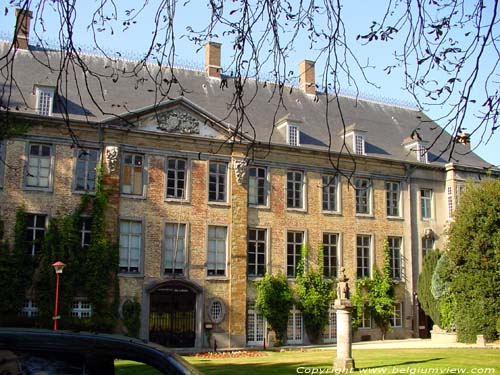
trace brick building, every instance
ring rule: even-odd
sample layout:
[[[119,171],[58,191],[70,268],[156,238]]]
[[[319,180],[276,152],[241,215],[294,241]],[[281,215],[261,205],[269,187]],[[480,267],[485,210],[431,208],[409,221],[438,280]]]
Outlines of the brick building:
[[[263,345],[267,325],[253,307],[256,295],[254,283],[267,272],[287,274],[292,286],[303,242],[310,247],[309,262],[315,267],[320,242],[324,247],[324,276],[335,278],[340,267],[345,267],[352,286],[357,278],[371,275],[373,265],[381,266],[384,239],[389,241],[393,276],[397,283],[397,303],[389,337],[400,338],[422,335],[427,327],[415,299],[416,281],[426,250],[444,247],[444,231],[467,179],[479,180],[486,172],[500,173],[471,151],[467,136],[453,138],[437,125],[417,110],[340,96],[346,128],[342,126],[338,109],[331,104],[326,111],[327,96],[315,92],[314,63],[306,60],[300,64],[300,87],[284,90],[281,106],[272,84],[246,80],[243,101],[246,105],[244,122],[232,101],[236,79],[221,74],[221,44],[207,43],[205,71],[176,68],[172,71],[144,64],[139,70],[134,62],[88,55],[72,67],[77,72],[62,80],[56,68],[62,56],[59,51],[41,51],[29,46],[29,23],[20,30],[18,48],[9,50],[11,42],[0,42],[0,55],[13,57],[15,85],[2,98],[2,112],[30,125],[28,133],[0,142],[0,153],[7,167],[0,166],[0,214],[6,223],[5,234],[11,236],[16,208],[23,204],[30,217],[30,229],[35,236],[44,234],[49,217],[69,213],[80,203],[81,194],[95,191],[96,166],[103,160],[103,186],[111,195],[111,204],[107,213],[110,232],[120,245],[120,303],[136,298],[142,305],[141,336],[171,346],[205,346],[208,330],[221,348]],[[288,344],[308,343],[300,311],[294,309],[289,313]],[[367,315],[354,339],[379,338],[379,331]],[[161,322],[166,316],[175,318],[182,335],[169,336]],[[75,300],[74,310],[83,317],[93,311],[85,299]],[[323,341],[335,341],[334,311]],[[27,296],[25,311],[36,311],[36,297]],[[453,163],[448,163],[448,142],[455,142]],[[82,244],[92,234],[83,221]],[[168,88],[168,96],[158,98],[159,90]],[[152,81],[165,82],[158,88]]]

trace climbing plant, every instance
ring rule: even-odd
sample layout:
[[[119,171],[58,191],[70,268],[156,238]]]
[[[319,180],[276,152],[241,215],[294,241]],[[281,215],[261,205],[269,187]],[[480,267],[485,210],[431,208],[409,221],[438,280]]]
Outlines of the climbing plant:
[[[282,275],[274,276],[267,272],[263,279],[256,282],[257,293],[257,297],[255,305],[258,311],[262,313],[267,322],[276,335],[276,341],[275,345],[279,346],[283,344],[286,338],[288,316],[294,302],[293,297],[293,293],[288,284],[286,277]]]
[[[127,300],[122,307],[122,317],[123,323],[127,330],[127,334],[132,337],[138,337],[140,328],[140,324],[141,304],[135,300]]]
[[[305,244],[302,248],[302,259],[298,269],[296,280],[296,291],[298,299],[298,308],[302,311],[305,328],[310,340],[314,343],[318,342],[320,338],[325,326],[328,322],[328,312],[331,304],[335,297],[335,289],[332,280],[324,279],[323,274],[323,248],[320,244],[318,251],[318,265],[317,269],[305,269],[304,263],[307,258],[308,252]]]

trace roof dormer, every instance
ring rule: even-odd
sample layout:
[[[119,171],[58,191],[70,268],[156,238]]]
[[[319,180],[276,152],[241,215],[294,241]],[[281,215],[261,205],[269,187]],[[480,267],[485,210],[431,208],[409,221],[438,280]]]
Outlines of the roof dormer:
[[[409,153],[413,154],[417,161],[427,164],[428,162],[428,151],[427,147],[429,143],[421,139],[414,139],[409,137],[404,140],[403,145],[409,152]]]
[[[297,120],[291,119],[289,114],[281,119],[277,123],[277,128],[280,133],[284,135],[287,144],[293,146],[300,146],[300,127],[301,121]]]
[[[366,155],[365,144],[366,144],[365,139],[366,130],[362,129],[355,123],[349,125],[345,130],[345,135],[343,130],[341,133],[344,138],[346,143],[356,155]]]
[[[54,104],[55,87],[51,86],[35,85],[34,88],[36,99],[36,106],[35,108],[38,115],[45,116],[52,116]]]

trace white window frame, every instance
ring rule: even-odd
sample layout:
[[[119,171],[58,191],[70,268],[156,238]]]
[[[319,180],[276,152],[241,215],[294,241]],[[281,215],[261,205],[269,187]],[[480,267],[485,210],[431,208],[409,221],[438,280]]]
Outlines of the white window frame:
[[[393,315],[390,319],[390,323],[393,329],[394,328],[403,328],[403,303],[401,302],[396,302],[394,305],[393,311]]]
[[[421,219],[424,220],[429,220],[433,218],[433,190],[428,188],[421,188],[420,191],[420,211]],[[429,193],[429,195],[426,194]]]
[[[219,161],[209,161],[208,164],[207,194],[207,199],[210,204],[225,204],[228,202],[229,190],[229,166],[227,162]],[[211,167],[212,165],[216,166],[216,171],[211,171]],[[224,165],[225,171],[221,172],[219,168]],[[215,190],[213,190],[212,185],[215,184]],[[212,193],[216,196],[211,198]],[[214,177],[215,181],[211,182]],[[223,190],[221,192],[221,185]],[[219,196],[222,194],[222,197]]]
[[[336,315],[336,310],[334,304],[331,304],[328,311],[328,323],[325,325],[324,330],[322,335],[323,337],[323,341],[326,343],[333,343],[337,342],[337,338]]]
[[[394,280],[402,280],[403,274],[403,261],[402,257],[403,249],[403,238],[400,236],[388,236],[387,240],[389,248],[389,255],[391,278]],[[398,243],[399,241],[399,246],[394,246]]]
[[[323,277],[326,278],[333,279],[337,278],[340,265],[340,234],[335,232],[322,232],[323,258]],[[325,240],[325,235],[332,239],[332,235],[336,237],[336,240],[334,244],[328,244]],[[332,266],[330,262],[326,262],[327,258],[333,258],[331,253],[333,249],[335,251],[333,256],[335,260],[335,265]],[[331,270],[332,267],[336,268],[334,274],[331,274]],[[324,272],[328,269],[330,272]]]
[[[269,228],[255,227],[248,228],[247,251],[247,278],[256,278],[263,277],[268,269],[268,245],[269,241],[268,237],[270,231],[267,229]],[[263,249],[264,261],[262,265],[258,262],[259,253],[258,249],[259,245],[263,245]],[[258,269],[261,265],[264,269],[262,274],[255,272],[251,273],[250,271],[251,265],[254,269]],[[257,235],[257,239],[251,239],[250,235],[251,231],[256,231]],[[252,252],[255,262],[251,263],[251,246],[252,244],[255,250]],[[258,236],[259,231],[264,233],[264,240],[260,240]]]
[[[306,203],[306,195],[305,191],[306,185],[306,175],[304,171],[300,170],[286,170],[286,185],[285,189],[286,197],[286,206],[288,210],[299,210],[304,211],[306,208],[305,201]],[[300,181],[296,180],[296,176],[300,175]],[[289,204],[289,200],[293,201],[291,205]],[[290,180],[290,174],[294,177]],[[291,183],[291,189],[288,188]]]
[[[27,297],[23,302],[23,304],[20,313],[21,316],[29,318],[35,318],[39,316],[39,310],[37,302],[31,298]]]
[[[255,302],[250,300],[247,304],[247,324],[246,329],[247,345],[253,346],[262,345],[264,344],[264,340],[267,332],[266,325],[266,321],[262,313],[259,313],[255,307]]]
[[[340,200],[339,175],[323,174],[321,176],[322,187],[321,192],[321,208],[322,212],[327,213],[340,213]],[[324,207],[326,202],[326,208]]]
[[[371,278],[372,274],[372,270],[373,254],[372,256],[373,248],[373,236],[369,234],[356,234],[356,277],[358,280],[366,277]],[[362,245],[358,245],[358,238],[368,238],[369,242],[367,246],[364,242]],[[359,251],[363,251],[363,254],[359,255]],[[365,251],[367,251],[368,256],[365,256]],[[360,275],[359,269],[363,270]],[[360,259],[361,259],[363,264],[360,264]],[[364,271],[366,268],[366,272]]]
[[[294,304],[289,313],[287,325],[287,344],[293,345],[294,344],[303,344],[303,333],[304,331],[303,316],[301,311],[297,309]]]
[[[92,231],[92,217],[88,216],[81,216],[80,219],[80,228],[81,248],[84,249],[88,249],[90,245],[91,241]],[[89,239],[88,241],[85,239]]]
[[[387,217],[394,217],[398,218],[402,217],[401,202],[401,183],[394,181],[385,181],[386,193],[386,213]]]
[[[422,253],[421,251],[422,257],[423,260],[427,254],[431,251],[434,250],[435,243],[435,239],[433,237],[423,236],[421,240],[421,247]],[[431,245],[433,245],[429,248],[430,247],[424,247],[424,240],[425,242],[430,241]]]
[[[269,171],[267,167],[259,166],[250,166],[248,169],[248,202],[249,206],[254,207],[269,207],[269,196],[270,191],[269,186]],[[263,203],[259,203],[259,191],[261,188],[263,191]],[[259,176],[259,171],[264,171],[265,177]],[[252,172],[255,169],[255,174],[253,177]]]
[[[372,318],[370,313],[366,305],[363,305],[362,313],[359,329],[371,329],[372,327]]]
[[[119,233],[120,237],[119,248],[119,273],[125,275],[138,275],[142,274],[143,270],[144,237],[144,222],[140,220],[128,218],[121,218],[119,225]],[[131,266],[132,257],[131,252],[135,249],[139,252],[137,259],[137,270],[132,268],[136,268]],[[130,230],[132,224],[140,224],[140,233],[135,233]],[[139,239],[139,247],[137,248],[131,248],[132,238]],[[122,224],[128,223],[129,228],[128,232],[122,232]],[[122,242],[122,238],[124,238],[127,237],[127,247]],[[125,263],[121,261],[125,259]]]
[[[86,319],[91,317],[93,313],[92,305],[91,304],[88,300],[87,298],[74,298],[72,302],[72,304],[70,312],[71,317],[79,319]]]
[[[27,160],[25,172],[24,188],[27,190],[35,190],[52,191],[53,183],[53,176],[55,155],[55,150],[54,145],[50,144],[34,142],[27,143],[27,150],[26,154]],[[43,147],[48,147],[51,154],[47,156],[41,155],[31,155],[31,150],[33,146],[39,146],[39,154],[42,149],[43,152]],[[42,169],[44,170],[48,170],[47,175],[40,177],[40,173]],[[47,185],[41,184],[40,178],[47,178]],[[37,182],[33,183],[30,183],[30,178],[36,178]],[[44,165],[44,160],[48,160],[48,166]],[[36,170],[36,173],[32,173]]]
[[[74,175],[73,190],[76,192],[94,193],[96,189],[97,177],[97,168],[99,164],[100,158],[100,152],[96,149],[89,148],[87,149],[77,149],[75,153],[75,164]],[[79,169],[83,164],[83,176],[85,188],[78,187],[78,179]],[[94,174],[94,181],[93,186],[87,188],[89,177],[93,170]],[[90,160],[91,152],[96,154],[95,164],[93,167],[91,164],[91,158]],[[81,158],[80,160],[80,155],[84,157],[83,162]]]
[[[294,279],[297,275],[297,267],[299,263],[302,259],[302,255],[301,251],[302,247],[306,242],[306,235],[305,231],[301,230],[287,230],[285,234],[286,236],[286,254],[285,252],[286,260],[286,274],[288,278]],[[297,243],[296,239],[296,235],[301,233],[302,237],[302,241]],[[288,257],[293,255],[293,264],[288,264]],[[289,234],[294,234],[293,242],[289,242]],[[289,255],[289,246],[293,246],[293,254]],[[293,267],[293,272],[290,272],[290,267]]]
[[[357,133],[353,133],[353,149],[356,155],[366,155],[365,150],[365,139],[363,135]]]
[[[167,157],[165,161],[165,199],[168,201],[186,201],[189,199],[188,196],[190,180],[190,160],[185,158],[171,156],[173,157]],[[184,169],[178,168],[179,161],[184,162]],[[184,186],[183,188],[179,188],[179,182],[183,180]],[[179,178],[179,173],[184,172],[184,179]],[[170,166],[170,161],[174,161],[175,165],[172,169]],[[174,186],[169,188],[169,181],[173,181]],[[169,189],[173,189],[175,191],[174,194],[169,194]],[[178,194],[178,190],[181,190],[182,192],[181,196],[177,196]],[[173,172],[173,177],[171,178],[168,176]]]
[[[41,242],[45,236],[47,228],[47,222],[48,216],[44,214],[36,214],[28,213],[26,218],[28,221],[28,216],[33,216],[34,225],[30,226],[28,222],[26,229],[27,233],[26,234],[26,238],[29,239],[31,250],[30,252],[31,256],[35,256],[37,253],[37,245],[38,243],[41,249],[42,244]],[[43,232],[42,240],[37,241],[37,232]],[[40,224],[39,221],[43,221]]]
[[[224,278],[228,277],[228,264],[227,266],[228,258],[228,249],[229,229],[227,225],[209,225],[207,229],[207,269],[206,271],[207,277],[214,278]],[[217,237],[217,229],[225,229],[225,235],[224,239]],[[216,236],[211,238],[211,229],[216,231]],[[224,255],[222,261],[217,260],[221,253]],[[223,248],[219,248],[219,242],[223,241]],[[215,253],[211,254],[213,251],[211,249],[212,247]]]
[[[147,158],[145,154],[141,153],[131,152],[125,151],[122,158],[121,177],[121,194],[128,197],[138,197],[142,198],[145,194],[147,177],[146,172],[146,164]],[[140,192],[134,192],[135,188],[136,180],[136,174],[140,174],[141,181],[140,182]],[[130,183],[125,185],[125,169],[130,167]],[[130,156],[132,157],[131,163],[125,163],[126,158]],[[142,164],[136,164],[138,157],[142,158]],[[138,167],[142,168],[140,172],[135,170]],[[130,187],[130,189],[126,189],[126,187]]]
[[[453,215],[454,208],[453,195],[453,190],[452,186],[448,186],[446,187],[447,191],[447,207],[448,219],[451,219]]]
[[[287,144],[293,146],[300,146],[300,131],[298,126],[289,124],[287,126]]]
[[[365,216],[372,216],[372,179],[358,177],[354,179],[355,195],[355,211],[356,215]],[[365,206],[366,205],[366,213],[365,211],[360,209]],[[362,202],[366,198],[366,203],[361,206]]]
[[[421,143],[417,143],[416,148],[416,152],[417,160],[422,163],[428,164],[428,151],[426,147],[422,144]]]
[[[52,116],[53,113],[55,88],[51,87],[35,86],[36,96],[36,114],[43,116]]]
[[[162,274],[170,276],[179,275],[185,275],[187,262],[186,262],[188,251],[187,253],[188,235],[188,224],[181,222],[166,222],[164,226],[163,249],[162,260],[163,258],[162,266]],[[168,235],[168,228],[172,228],[174,230],[175,236]],[[178,257],[180,253],[180,258],[175,258],[174,253],[177,252]],[[172,241],[172,246],[170,249],[169,245]]]

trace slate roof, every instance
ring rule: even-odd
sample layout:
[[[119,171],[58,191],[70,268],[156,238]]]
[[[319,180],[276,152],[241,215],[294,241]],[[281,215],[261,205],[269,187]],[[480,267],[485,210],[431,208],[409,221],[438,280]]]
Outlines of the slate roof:
[[[250,80],[245,81],[242,105],[246,119],[238,126],[238,112],[234,103],[235,78],[225,77],[221,80],[208,77],[205,72],[179,68],[172,69],[178,82],[173,82],[169,69],[161,69],[156,65],[145,65],[138,67],[136,62],[117,59],[112,62],[102,56],[80,55],[88,68],[86,73],[78,63],[69,65],[77,74],[61,75],[59,67],[62,54],[56,51],[17,50],[13,74],[17,87],[13,86],[9,97],[9,81],[2,78],[1,104],[8,107],[14,112],[35,113],[34,85],[54,86],[58,83],[61,98],[66,103],[70,119],[94,122],[100,122],[128,112],[138,112],[154,107],[155,103],[166,102],[181,98],[224,124],[242,131],[249,137],[263,143],[285,144],[283,133],[276,130],[273,125],[286,116],[299,122],[301,147],[323,150],[341,151],[344,131],[336,98],[320,94],[315,97],[304,93],[297,88],[284,87],[280,106],[278,88],[272,84]],[[439,157],[447,147],[451,137],[423,113],[413,109],[347,97],[338,97],[345,126],[364,130],[366,156],[402,161],[417,162],[415,157],[402,144],[416,129],[421,137],[431,145],[429,159],[432,165],[444,166],[448,161],[449,150]],[[456,144],[452,162],[461,165],[486,168],[492,166],[460,144]],[[0,56],[4,57],[10,46],[10,42],[0,42]],[[101,109],[91,99],[89,92],[94,93],[93,99],[97,101]],[[158,90],[154,82],[162,82]],[[61,116],[56,107],[54,116]]]

